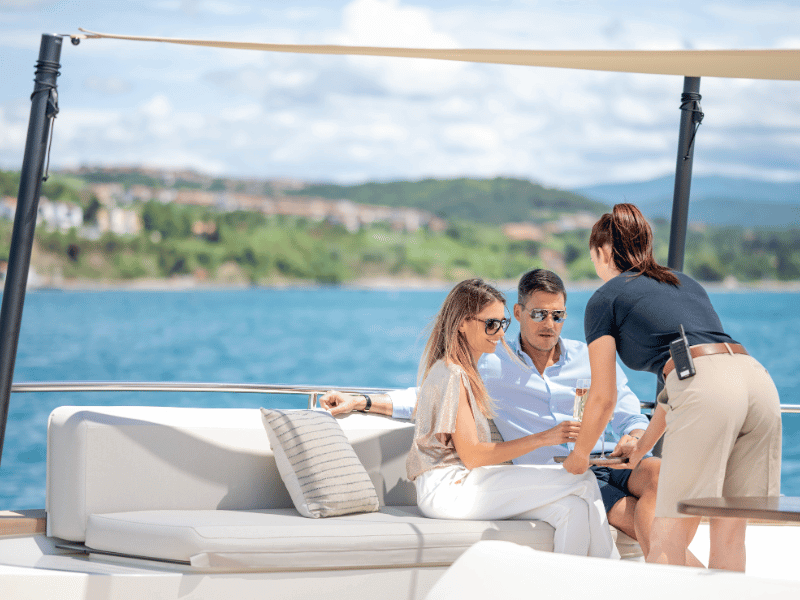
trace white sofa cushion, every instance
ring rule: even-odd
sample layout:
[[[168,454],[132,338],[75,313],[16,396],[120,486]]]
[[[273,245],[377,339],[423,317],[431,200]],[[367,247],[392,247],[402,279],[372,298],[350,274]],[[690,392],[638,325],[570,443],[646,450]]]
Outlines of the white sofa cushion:
[[[553,551],[553,528],[543,522],[506,520],[496,521],[466,521],[430,519],[421,515],[416,506],[383,507],[380,512],[358,514],[315,520],[300,517],[294,509],[278,509],[266,511],[235,511],[213,510],[191,511],[148,511],[95,515],[89,517],[85,545],[97,550],[186,562],[199,569],[282,571],[339,568],[358,568],[449,565],[476,541],[489,539],[506,540],[541,550]]]
[[[379,504],[375,489],[367,473],[335,418],[325,411],[305,410],[283,410],[261,408],[261,414],[279,472],[297,510],[301,515],[311,518],[329,517],[362,512],[373,512],[378,510]]]

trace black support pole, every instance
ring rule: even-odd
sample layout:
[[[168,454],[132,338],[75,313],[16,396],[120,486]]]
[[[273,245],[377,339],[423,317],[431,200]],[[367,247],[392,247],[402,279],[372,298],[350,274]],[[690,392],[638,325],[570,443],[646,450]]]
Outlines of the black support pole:
[[[680,271],[683,269],[685,246],[687,229],[695,134],[703,117],[700,107],[700,96],[699,92],[700,82],[700,77],[685,77],[682,97],[680,130],[672,213],[668,262],[669,268]]]
[[[687,229],[695,134],[704,116],[700,104],[701,97],[699,93],[700,77],[685,77],[680,109],[681,117],[672,214],[668,258],[668,268],[679,271],[683,270]],[[653,453],[660,458],[663,438],[658,441],[653,449]],[[664,386],[663,381],[657,379],[656,396],[660,394]]]
[[[23,161],[7,271],[0,313],[0,459],[2,454],[17,349],[39,201],[44,165],[52,119],[57,111],[57,98],[56,83],[59,73],[62,38],[55,35],[43,34],[41,42],[39,57],[36,67],[34,89],[25,152]]]

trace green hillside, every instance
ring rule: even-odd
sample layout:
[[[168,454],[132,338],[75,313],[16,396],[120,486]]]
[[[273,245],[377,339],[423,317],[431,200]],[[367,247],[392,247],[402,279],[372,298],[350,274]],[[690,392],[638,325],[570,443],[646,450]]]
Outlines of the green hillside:
[[[84,209],[84,226],[62,231],[41,223],[37,228],[32,265],[45,282],[85,280],[116,281],[185,277],[220,284],[244,283],[267,285],[309,281],[334,284],[373,278],[413,278],[453,281],[476,275],[493,280],[513,279],[529,268],[544,265],[570,280],[595,280],[587,246],[589,232],[585,221],[562,224],[561,215],[583,211],[597,215],[606,208],[569,192],[545,189],[528,181],[500,178],[488,180],[464,179],[362,184],[357,186],[309,185],[296,191],[302,196],[346,198],[359,203],[424,208],[446,218],[445,227],[404,231],[382,221],[351,231],[334,219],[312,220],[304,217],[221,210],[217,207],[152,201],[127,203],[125,208],[138,214],[143,229],[133,236],[99,231],[97,215],[101,205],[86,180],[129,184],[167,180],[176,187],[190,183],[196,189],[271,190],[281,182],[214,178],[189,172],[163,177],[158,173],[107,169],[101,173],[55,173],[41,188],[50,200],[80,204]],[[696,224],[689,228],[686,245],[686,272],[704,281],[800,281],[800,229],[764,230],[758,228],[701,226]],[[537,220],[544,225],[530,238],[507,237],[499,223]],[[653,218],[656,259],[666,263],[670,222]],[[19,173],[0,171],[0,195],[14,197],[19,184]],[[0,260],[8,260],[12,222],[0,218]],[[194,226],[199,223],[205,228],[198,232]]]
[[[557,213],[584,211],[600,214],[608,209],[607,205],[564,190],[550,189],[526,180],[499,177],[492,179],[427,179],[419,181],[373,182],[349,186],[326,184],[309,185],[300,190],[286,193],[307,196],[318,196],[331,199],[348,199],[357,203],[401,207],[412,207],[427,210],[443,218],[491,224],[527,221],[542,222],[549,220]]]

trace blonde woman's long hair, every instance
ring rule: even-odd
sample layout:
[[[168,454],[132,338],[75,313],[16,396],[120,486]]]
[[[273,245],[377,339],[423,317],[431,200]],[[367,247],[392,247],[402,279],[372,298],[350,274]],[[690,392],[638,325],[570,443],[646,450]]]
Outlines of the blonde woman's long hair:
[[[477,367],[466,338],[458,329],[465,320],[474,317],[488,305],[497,301],[506,304],[504,294],[478,277],[460,282],[450,291],[432,325],[430,335],[425,347],[419,369],[418,380],[420,386],[437,360],[453,363],[464,369],[477,404],[482,414],[488,418],[495,416],[493,403],[478,372]],[[506,345],[504,337],[501,342]]]

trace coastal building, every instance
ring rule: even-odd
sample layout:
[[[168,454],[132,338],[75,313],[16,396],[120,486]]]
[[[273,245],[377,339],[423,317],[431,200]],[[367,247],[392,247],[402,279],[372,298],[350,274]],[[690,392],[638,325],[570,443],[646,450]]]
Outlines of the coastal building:
[[[175,195],[172,201],[179,204],[207,207],[215,206],[215,194],[199,190],[191,189],[179,189],[175,191]]]
[[[513,241],[542,241],[544,238],[544,232],[543,228],[532,223],[524,222],[519,223],[508,223],[502,226],[502,231],[507,238]]]
[[[0,202],[0,218],[1,218],[13,221],[16,209],[17,202],[17,198],[10,196],[4,196]]]
[[[136,202],[148,202],[154,198],[154,192],[152,188],[142,185],[132,185],[126,193],[126,198],[129,203]]]
[[[198,220],[193,222],[191,228],[193,235],[213,241],[219,241],[219,233],[217,225],[213,220],[205,221]]]
[[[585,229],[590,230],[597,220],[599,215],[586,212],[580,212],[576,213],[561,214],[557,220],[547,224],[547,231],[553,233],[560,233],[577,230]]]
[[[64,231],[74,228],[80,228],[83,224],[83,209],[76,205],[70,203],[58,202],[52,202],[47,198],[42,196],[39,203],[37,218],[37,224],[42,223],[47,227],[51,229],[58,229]]]
[[[344,226],[351,234],[359,231],[363,227],[385,222],[394,230],[399,231],[414,232],[423,227],[439,232],[446,230],[446,222],[427,211],[411,208],[399,208],[383,206],[358,204],[348,199],[330,199],[318,197],[298,196],[275,196],[271,197],[238,193],[220,192],[214,196],[213,205],[224,211],[233,211],[238,210],[258,212],[268,216],[290,216],[308,219],[313,222],[327,222]],[[174,202],[199,205],[210,205],[210,199],[199,194],[184,194],[179,191]]]
[[[138,213],[133,210],[116,207],[104,207],[97,210],[97,225],[98,229],[101,233],[110,232],[119,235],[138,235],[142,228],[142,222]]]
[[[60,202],[52,202],[46,197],[42,196],[39,203],[37,215],[37,224],[44,224],[47,228],[65,231],[71,228],[80,228],[83,224],[83,209],[75,204]],[[15,216],[17,199],[6,195],[0,202],[0,218],[13,221]]]
[[[428,211],[413,208],[358,204],[347,198],[333,199],[311,196],[287,195],[303,189],[307,183],[292,179],[277,179],[269,181],[251,180],[226,183],[191,171],[150,169],[144,167],[107,169],[83,167],[73,172],[78,175],[97,174],[135,175],[140,180],[149,179],[153,184],[136,183],[127,187],[121,183],[95,183],[90,185],[88,193],[96,197],[107,210],[98,216],[98,230],[119,233],[134,233],[140,229],[131,216],[116,207],[153,201],[210,208],[223,212],[240,211],[256,212],[269,216],[289,216],[303,218],[313,222],[325,222],[341,225],[352,234],[367,226],[386,224],[394,231],[416,232],[423,227],[435,232],[444,232],[447,222]]]
[[[37,224],[43,224],[50,230],[58,229],[65,232],[71,228],[80,228],[83,224],[83,209],[75,204],[60,202],[52,202],[43,195],[40,199],[37,214]],[[17,199],[6,195],[0,202],[0,218],[13,221],[16,213]]]
[[[124,186],[119,183],[105,183],[101,184],[94,184],[90,186],[90,193],[95,196],[100,204],[106,206],[115,205],[123,200],[125,192]]]
[[[544,240],[547,235],[563,233],[576,230],[591,229],[599,215],[584,212],[561,214],[557,219],[542,225],[526,222],[507,223],[502,226],[502,231],[507,238],[513,241],[532,241],[539,242]]]

